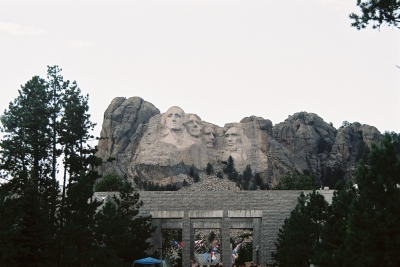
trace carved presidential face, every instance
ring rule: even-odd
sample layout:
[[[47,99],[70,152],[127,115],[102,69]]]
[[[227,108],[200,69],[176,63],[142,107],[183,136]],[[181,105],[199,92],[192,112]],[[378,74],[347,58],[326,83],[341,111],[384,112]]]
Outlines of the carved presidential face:
[[[201,120],[200,119],[197,115],[193,114],[187,114],[187,117],[185,125],[186,127],[187,132],[192,136],[196,137],[197,138],[200,136],[202,128]]]
[[[182,131],[184,127],[183,122],[184,124],[184,113],[182,109],[178,107],[170,107],[165,114],[165,124],[168,129],[175,131]]]
[[[204,128],[203,133],[203,139],[206,146],[206,147],[211,148],[213,148],[215,143],[215,132],[213,127],[208,126]]]
[[[231,127],[225,134],[225,139],[227,144],[227,148],[231,151],[236,151],[237,149],[237,143],[239,135],[238,135],[236,127]]]

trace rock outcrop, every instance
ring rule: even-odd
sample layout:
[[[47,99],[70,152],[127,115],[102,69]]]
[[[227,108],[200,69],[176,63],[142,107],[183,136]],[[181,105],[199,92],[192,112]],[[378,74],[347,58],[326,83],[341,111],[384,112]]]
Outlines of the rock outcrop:
[[[150,103],[138,97],[132,97],[127,99],[122,97],[116,97],[111,103],[104,114],[104,118],[100,135],[103,139],[99,140],[98,149],[98,156],[103,159],[104,163],[100,166],[99,171],[101,173],[112,172],[117,174],[121,177],[127,177],[127,170],[129,165],[128,158],[130,158],[130,154],[135,152],[150,119],[161,112]],[[110,162],[106,161],[111,158],[115,158],[115,161]]]
[[[243,118],[239,123],[227,123],[222,127],[203,121],[197,114],[186,114],[180,107],[172,107],[162,114],[156,107],[138,97],[126,98],[114,98],[105,113],[101,134],[104,139],[99,141],[98,156],[102,158],[104,163],[99,169],[100,173],[113,172],[132,181],[135,176],[163,185],[172,184],[180,185],[188,176],[188,171],[191,166],[198,170],[204,170],[208,162],[215,166],[222,166],[230,156],[234,159],[236,169],[241,173],[249,164],[255,173],[259,173],[264,182],[275,185],[281,176],[288,172],[300,173],[307,169],[322,185],[328,183],[327,178],[333,170],[340,169],[347,179],[352,177],[357,160],[365,158],[372,142],[379,143],[382,135],[375,127],[355,122],[336,129],[314,113],[300,112],[288,117],[285,121],[274,125],[270,120],[254,116]]]

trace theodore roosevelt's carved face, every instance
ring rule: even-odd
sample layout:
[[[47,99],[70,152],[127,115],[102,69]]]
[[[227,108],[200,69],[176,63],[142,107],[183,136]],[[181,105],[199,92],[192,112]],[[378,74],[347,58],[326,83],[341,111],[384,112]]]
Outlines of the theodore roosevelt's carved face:
[[[186,117],[186,122],[185,124],[187,132],[192,136],[197,138],[200,136],[202,128],[202,125],[201,120],[197,115],[193,114],[187,114]]]
[[[236,127],[231,127],[225,134],[225,139],[227,144],[227,148],[231,151],[236,151],[237,149],[237,142],[239,135],[238,135]]]
[[[184,127],[183,122],[184,124],[184,116],[185,116],[184,112],[181,108],[177,107],[174,106],[174,107],[169,108],[165,114],[165,124],[168,129],[175,131],[182,131]]]
[[[213,148],[215,143],[215,132],[213,127],[208,126],[204,128],[203,133],[203,137],[205,145],[209,148]]]

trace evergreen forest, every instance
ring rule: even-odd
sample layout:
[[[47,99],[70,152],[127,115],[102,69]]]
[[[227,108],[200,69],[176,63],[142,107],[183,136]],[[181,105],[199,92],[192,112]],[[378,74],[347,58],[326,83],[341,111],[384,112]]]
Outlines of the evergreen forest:
[[[131,266],[133,260],[146,256],[151,246],[148,241],[155,229],[151,225],[151,218],[137,216],[142,203],[139,196],[130,183],[121,179],[112,190],[120,192],[112,201],[100,201],[94,197],[95,183],[99,177],[95,168],[103,162],[95,156],[96,148],[91,146],[89,142],[96,139],[90,133],[95,125],[90,120],[88,101],[88,96],[83,95],[77,83],[64,79],[58,66],[48,67],[46,79],[35,76],[19,88],[17,97],[10,103],[8,108],[0,118],[3,137],[0,144],[0,266],[119,266]],[[108,181],[116,178],[112,175],[102,180],[98,187],[106,186]]]
[[[338,183],[331,204],[328,204],[322,195],[315,191],[306,195],[302,193],[298,199],[298,203],[280,229],[275,243],[277,251],[271,256],[279,266],[309,266],[311,265],[332,267],[347,266],[351,267],[364,266],[400,266],[400,258],[398,254],[400,247],[400,161],[398,146],[399,144],[398,135],[386,133],[381,145],[373,144],[366,164],[363,160],[359,161],[354,182],[350,181]]]

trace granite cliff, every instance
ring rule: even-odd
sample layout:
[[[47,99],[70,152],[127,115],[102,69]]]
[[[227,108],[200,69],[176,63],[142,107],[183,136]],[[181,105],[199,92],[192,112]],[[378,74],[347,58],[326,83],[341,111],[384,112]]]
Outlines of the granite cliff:
[[[99,169],[99,173],[113,172],[124,178],[133,180],[134,176],[163,185],[171,184],[180,185],[187,177],[188,169],[192,166],[198,170],[204,170],[208,162],[216,169],[222,169],[230,155],[234,160],[236,169],[241,172],[245,169],[246,165],[250,165],[254,173],[259,173],[264,182],[273,185],[287,172],[301,172],[306,169],[312,174],[321,185],[331,185],[332,174],[339,171],[346,179],[352,179],[357,161],[366,157],[372,142],[379,143],[383,135],[374,127],[354,122],[336,129],[314,113],[300,112],[291,115],[283,122],[273,125],[270,120],[254,116],[247,117],[236,123],[228,123],[221,127],[204,121],[196,114],[188,114],[178,107],[172,107],[162,114],[155,106],[138,97],[125,98],[119,97],[113,100],[105,112],[101,133],[102,140],[98,144],[98,156],[103,159],[103,164]],[[114,161],[108,162],[111,157]]]

